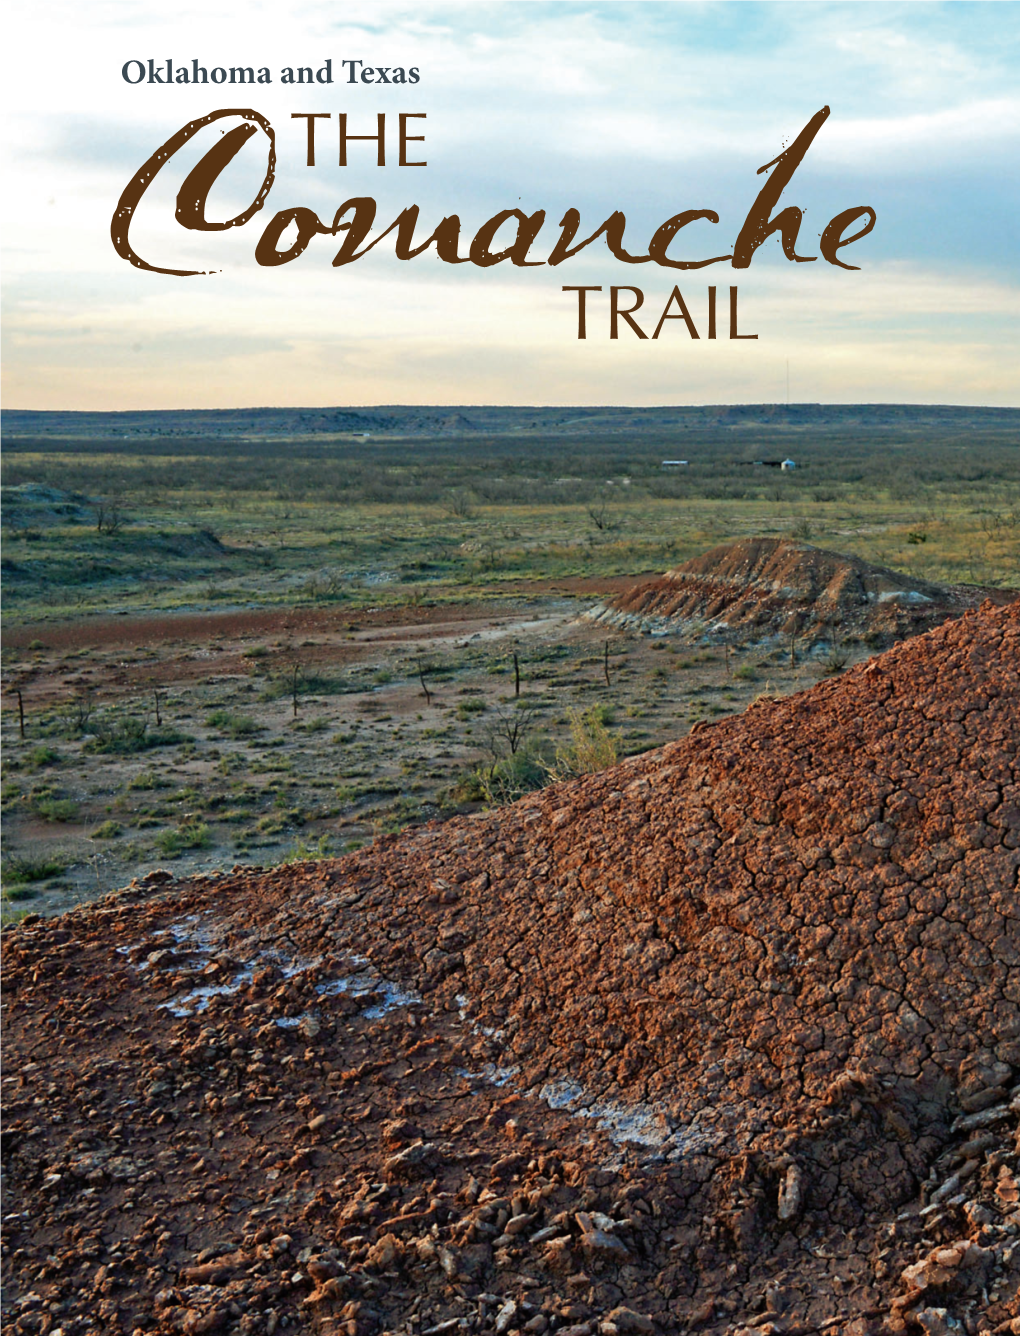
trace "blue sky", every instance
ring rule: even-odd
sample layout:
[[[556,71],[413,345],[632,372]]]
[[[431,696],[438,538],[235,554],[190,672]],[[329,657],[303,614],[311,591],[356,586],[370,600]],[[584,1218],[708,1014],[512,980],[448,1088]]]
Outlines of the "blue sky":
[[[511,3],[451,5],[379,3],[187,4],[170,21],[150,0],[69,5],[45,0],[16,21],[5,59],[4,402],[13,407],[121,408],[396,402],[631,403],[772,401],[784,394],[787,361],[794,400],[1017,403],[1020,4]],[[535,254],[548,253],[564,208],[577,207],[588,231],[622,208],[637,252],[660,222],[684,208],[714,208],[721,223],[692,225],[682,253],[725,254],[764,179],[756,175],[824,104],[832,111],[782,199],[805,209],[801,247],[809,249],[832,214],[869,204],[879,216],[873,233],[842,254],[860,271],[786,262],[774,237],[741,272],[722,265],[686,273],[616,262],[600,243],[558,268],[444,266],[430,256],[399,264],[386,242],[355,265],[333,270],[334,238],[316,238],[298,261],[270,270],[255,265],[254,246],[274,211],[301,204],[328,218],[347,197],[373,195],[384,226],[408,203],[421,205],[423,237],[445,213],[458,212],[468,236],[497,209],[548,210]],[[136,271],[113,252],[108,225],[122,188],[144,159],[189,119],[232,105],[253,105],[276,127],[281,167],[267,207],[242,229],[188,233],[173,221],[174,197],[187,170],[214,141],[212,129],[159,173],[131,232],[138,250],[173,266],[217,269],[208,277],[175,278]],[[562,284],[639,285],[653,325],[676,281],[703,331],[696,344],[675,321],[659,340],[609,339],[605,297],[594,298],[587,341],[576,340],[576,303]],[[376,168],[366,145],[344,170],[330,153],[339,111],[366,133],[379,113],[425,112],[427,169]],[[254,91],[126,85],[119,72],[126,59],[270,67],[274,83]],[[283,65],[321,66],[326,57],[421,70],[415,88],[351,86],[290,90],[278,82]],[[257,138],[223,175],[211,198],[210,214],[226,218],[250,200],[263,169]],[[759,333],[758,341],[706,340],[707,284],[739,284],[742,329]],[[304,128],[292,111],[326,111],[316,168],[304,165]]]

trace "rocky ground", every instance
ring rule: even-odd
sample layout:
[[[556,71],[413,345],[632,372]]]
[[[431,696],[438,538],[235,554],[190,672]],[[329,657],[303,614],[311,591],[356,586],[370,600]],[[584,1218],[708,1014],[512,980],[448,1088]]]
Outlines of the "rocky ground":
[[[1020,987],[1019,608],[986,606],[794,697],[758,705],[601,774],[544,789],[505,809],[385,838],[343,859],[176,882],[158,873],[101,902],[50,920],[32,916],[4,936],[6,985],[4,1332],[454,1333],[760,1332],[764,1336],[1020,1333]]]
[[[640,582],[598,607],[589,617],[605,624],[729,641],[765,642],[774,637],[835,645],[858,640],[879,647],[928,630],[977,606],[986,597],[1003,604],[1015,597],[1014,591],[938,585],[850,556],[823,550],[804,542],[777,538],[753,538],[714,548],[655,579]]]

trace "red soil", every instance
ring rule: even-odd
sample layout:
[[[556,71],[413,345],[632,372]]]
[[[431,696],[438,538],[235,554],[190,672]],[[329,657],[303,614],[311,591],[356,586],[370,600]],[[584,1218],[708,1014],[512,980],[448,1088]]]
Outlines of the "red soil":
[[[290,608],[106,617],[23,624],[4,631],[6,649],[25,651],[34,644],[41,647],[33,660],[23,661],[7,675],[11,685],[23,688],[27,707],[67,698],[86,688],[122,696],[182,682],[249,673],[252,661],[244,655],[256,645],[266,650],[260,664],[268,670],[298,658],[304,666],[340,667],[373,656],[377,643],[417,644],[448,637],[470,636],[478,631],[536,615],[532,599],[603,597],[631,586],[632,576],[509,583],[498,587],[498,600],[415,605],[407,603],[380,608]],[[84,648],[98,652],[87,664],[60,663],[61,656]],[[120,657],[136,650],[153,651],[144,658]],[[15,698],[8,694],[5,703],[11,709]]]
[[[982,608],[794,698],[769,702],[594,777],[554,786],[507,809],[389,838],[343,860],[130,891],[57,920],[28,922],[7,936],[8,1068],[16,1085],[7,1115],[8,1331],[209,1331],[436,1332],[757,1331],[765,1335],[1017,1332],[1020,1327],[1019,1164],[1020,972],[1020,606]],[[199,984],[229,988],[201,1011],[185,994]],[[372,1001],[357,997],[352,979],[365,968]]]
[[[203,643],[221,638],[258,639],[266,637],[346,631],[352,623],[364,631],[404,626],[410,623],[423,626],[484,619],[504,610],[499,601],[486,601],[413,605],[406,602],[389,607],[360,609],[344,608],[268,608],[215,612],[83,617],[75,620],[26,623],[5,628],[4,641],[10,649],[25,649],[37,639],[49,650],[116,647],[133,648],[186,641]],[[599,597],[629,589],[634,577],[593,577],[507,582],[492,586],[496,595],[522,600],[541,597]]]

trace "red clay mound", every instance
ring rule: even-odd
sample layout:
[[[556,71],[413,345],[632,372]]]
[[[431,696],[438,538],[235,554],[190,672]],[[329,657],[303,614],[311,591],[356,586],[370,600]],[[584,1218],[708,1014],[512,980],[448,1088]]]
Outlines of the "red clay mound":
[[[647,1332],[878,1333],[1015,1331],[1020,1320],[1018,1141],[1020,1042],[1020,607],[985,607],[794,698],[765,704],[591,778],[555,786],[502,811],[390,838],[344,860],[181,884],[151,899],[151,888],[9,934],[7,1044],[14,1091],[8,1114],[11,1331],[134,1331],[329,1332]]]
[[[930,629],[975,607],[987,596],[1004,603],[1013,595],[993,591],[935,585],[854,557],[822,550],[805,543],[782,539],[757,538],[717,547],[656,579],[640,584],[588,615],[596,620],[699,636],[708,632],[722,637],[758,640],[793,635],[828,641],[854,638],[885,645]]]

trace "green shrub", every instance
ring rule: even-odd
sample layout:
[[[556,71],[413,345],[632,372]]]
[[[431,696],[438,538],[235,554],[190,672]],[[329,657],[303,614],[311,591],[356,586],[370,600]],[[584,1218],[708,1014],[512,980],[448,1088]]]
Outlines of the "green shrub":
[[[588,712],[592,719],[600,724],[609,725],[615,722],[615,710],[613,706],[605,703],[599,703],[590,707]]]
[[[840,649],[833,649],[821,665],[821,674],[827,676],[834,676],[840,674],[847,666],[850,657],[848,653]]]
[[[274,835],[283,832],[289,823],[283,813],[279,815],[268,815],[259,819],[256,824],[256,829],[261,833],[267,835]]]
[[[733,673],[734,679],[747,682],[753,682],[757,680],[757,673],[754,667],[749,664],[741,664]]]
[[[486,798],[486,791],[483,781],[481,770],[471,770],[464,774],[447,790],[443,790],[440,795],[441,800],[456,803],[485,802]]]
[[[579,775],[596,773],[616,763],[618,758],[617,741],[609,732],[605,724],[594,709],[580,711],[575,709],[569,712],[570,742],[567,746],[557,748],[555,760],[551,770],[553,777],[559,779]]]
[[[45,797],[34,800],[33,808],[37,815],[46,821],[57,822],[67,822],[75,819],[79,811],[79,806],[74,800]]]
[[[174,857],[187,849],[202,849],[210,847],[212,843],[207,826],[203,823],[195,821],[186,821],[173,830],[166,831],[157,837],[156,846],[166,857]]]
[[[3,900],[14,902],[35,898],[38,894],[37,889],[31,886],[23,884],[17,884],[4,889],[3,896]]]
[[[92,726],[93,736],[85,743],[83,750],[88,753],[127,755],[157,747],[173,745],[191,740],[173,728],[160,728],[150,729],[144,720],[128,717],[114,720],[104,719]]]
[[[222,734],[235,739],[252,735],[257,732],[262,731],[262,726],[258,724],[248,716],[225,709],[216,709],[206,719],[207,726],[215,728]]]
[[[0,867],[0,873],[5,887],[45,880],[61,875],[66,869],[67,864],[53,860],[36,860],[15,857],[5,860]]]
[[[469,698],[469,699],[458,701],[456,709],[458,718],[462,720],[468,720],[474,715],[485,711],[486,707],[485,701],[477,698]]]
[[[24,760],[24,765],[27,770],[33,771],[47,766],[60,764],[63,758],[59,752],[46,745],[40,745],[32,750]]]
[[[318,696],[344,694],[364,689],[356,682],[344,677],[332,677],[309,671],[300,675],[297,683],[299,699],[309,695]],[[273,701],[283,698],[291,699],[295,691],[292,672],[273,673],[259,697],[260,701]]]
[[[323,835],[313,844],[299,838],[290,849],[286,852],[281,860],[283,864],[290,864],[305,861],[318,861],[331,856],[328,848],[329,836]]]
[[[96,839],[109,839],[118,837],[122,832],[122,828],[119,824],[112,820],[108,820],[95,829],[91,833],[91,838]]]
[[[543,787],[549,780],[549,769],[536,750],[524,748],[489,765],[481,766],[462,775],[460,779],[440,796],[441,801],[451,801],[455,803],[483,802],[495,807],[515,801],[526,793]]]

